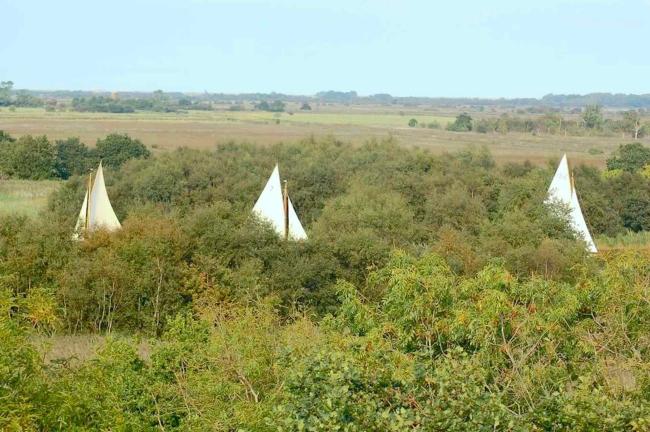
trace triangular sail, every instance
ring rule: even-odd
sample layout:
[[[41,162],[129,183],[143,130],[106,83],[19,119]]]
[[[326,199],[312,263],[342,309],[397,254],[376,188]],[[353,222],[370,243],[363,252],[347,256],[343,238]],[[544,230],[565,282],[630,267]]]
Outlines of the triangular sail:
[[[264,219],[270,222],[274,228],[280,235],[284,235],[284,219],[283,198],[278,166],[276,165],[262,192],[253,208],[253,213],[257,214],[260,218]]]
[[[586,221],[584,218],[575,188],[574,187],[572,192],[571,211],[571,219],[576,230],[582,235],[584,239],[587,244],[587,248],[589,252],[596,253],[597,249],[592,237],[587,226]]]
[[[285,218],[283,202],[283,196],[278,165],[276,165],[260,196],[255,204],[252,212],[261,218],[270,222],[273,227],[280,236],[284,236],[284,222]],[[289,220],[289,238],[296,240],[303,240],[308,238],[298,218],[290,199],[289,200],[288,206]]]
[[[115,214],[109,199],[105,186],[102,165],[100,162],[90,196],[89,227],[90,230],[101,228],[111,231],[121,228],[120,222]]]
[[[86,191],[83,202],[82,207],[79,214],[73,235],[73,240],[79,240],[82,236],[86,223],[86,213],[88,198],[88,191]]]
[[[566,153],[561,160],[549,188],[547,201],[557,201],[569,206],[572,198],[572,189],[570,173]]]
[[[597,249],[590,233],[583,215],[575,189],[573,185],[566,155],[565,154],[559,164],[548,191],[546,203],[559,203],[569,209],[569,218],[573,229],[580,234],[583,239],[587,244],[587,249],[591,252],[596,253]]]
[[[293,206],[290,197],[288,202],[289,218],[289,234],[291,238],[298,240],[307,240],[307,235],[297,215]]]
[[[102,164],[100,162],[95,179],[89,191],[86,192],[82,206],[78,217],[73,235],[73,239],[78,240],[82,238],[85,230],[92,231],[96,229],[101,228],[111,231],[121,228],[121,225],[115,214],[111,204],[105,187]]]

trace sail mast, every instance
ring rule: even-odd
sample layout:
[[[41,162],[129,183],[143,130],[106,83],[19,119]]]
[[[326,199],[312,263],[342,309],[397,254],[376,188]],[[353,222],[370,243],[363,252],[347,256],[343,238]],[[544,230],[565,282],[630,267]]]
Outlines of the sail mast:
[[[286,241],[289,237],[289,206],[288,191],[287,180],[284,180],[283,206],[284,214],[284,235]]]

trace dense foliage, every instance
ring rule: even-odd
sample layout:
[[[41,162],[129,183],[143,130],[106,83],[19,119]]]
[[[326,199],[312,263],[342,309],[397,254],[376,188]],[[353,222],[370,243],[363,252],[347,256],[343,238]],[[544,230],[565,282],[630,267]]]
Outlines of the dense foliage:
[[[366,283],[356,287],[344,281],[336,286],[340,307],[318,323],[302,314],[282,319],[265,303],[247,307],[212,297],[194,307],[193,316],[185,312],[170,320],[162,337],[148,342],[148,354],[143,357],[128,338],[112,337],[100,346],[93,359],[72,367],[64,359],[44,365],[28,338],[25,323],[44,307],[34,299],[18,300],[6,290],[2,291],[0,322],[0,380],[0,428],[19,430],[234,430],[467,431],[486,430],[645,431],[650,427],[650,346],[647,335],[650,330],[650,307],[647,296],[650,256],[637,254],[612,255],[598,260],[597,267],[579,266],[574,284],[536,278],[519,280],[498,264],[490,264],[473,276],[457,276],[438,254],[426,254],[418,258],[396,252],[386,266],[370,274]]]
[[[61,140],[57,140],[53,143],[45,136],[37,136],[25,135],[16,140],[9,135],[0,130],[0,177],[37,180],[57,178],[66,179],[73,175],[85,174],[102,160],[106,166],[117,168],[129,159],[150,157],[151,153],[139,140],[132,138],[125,134],[110,134],[103,139],[98,140],[95,148],[89,148],[76,137]]]
[[[107,190],[124,227],[115,233],[97,232],[82,243],[70,239],[85,187],[84,178],[74,174],[52,198],[47,211],[37,218],[6,216],[0,223],[0,428],[20,430],[379,430],[647,430],[650,426],[650,278],[650,256],[643,251],[589,256],[558,210],[542,204],[556,161],[544,168],[521,163],[497,166],[485,148],[438,156],[389,141],[352,146],[333,140],[308,141],[264,147],[229,143],[209,152],[183,149],[149,158],[135,158],[106,169]],[[603,172],[579,166],[575,178],[587,218],[595,233],[617,233],[627,229],[648,229],[650,180],[640,172]],[[279,161],[297,211],[310,237],[306,242],[285,242],[249,212],[275,163]],[[89,361],[66,358],[42,361],[34,336],[87,332],[111,335]],[[86,154],[76,141],[61,146],[68,172],[75,173],[76,154]],[[139,338],[146,339],[147,353],[138,352]],[[108,142],[122,142],[117,134]]]

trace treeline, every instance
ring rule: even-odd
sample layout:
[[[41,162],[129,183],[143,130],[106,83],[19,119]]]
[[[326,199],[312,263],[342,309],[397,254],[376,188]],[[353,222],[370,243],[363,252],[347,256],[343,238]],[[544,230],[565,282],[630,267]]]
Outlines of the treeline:
[[[51,142],[46,136],[37,136],[25,135],[17,139],[0,130],[0,179],[5,178],[27,179],[36,180],[60,178],[66,179],[74,175],[83,175],[96,167],[101,159],[105,166],[116,168],[120,166],[129,159],[138,158],[148,158],[151,153],[139,140],[133,139],[125,134],[110,134],[102,139],[98,139],[95,148],[89,148],[76,137]]]
[[[213,108],[208,103],[202,102],[186,97],[182,97],[178,99],[172,99],[161,91],[153,92],[153,97],[147,98],[140,98],[120,99],[116,97],[92,96],[88,98],[80,97],[72,99],[71,106],[73,110],[83,112],[131,113],[137,110],[142,111],[165,112],[177,112],[180,110],[210,110]]]
[[[269,93],[211,93],[207,92],[187,94],[179,92],[165,92],[170,98],[176,100],[189,99],[197,103],[210,102],[239,104],[244,102],[270,100],[299,103],[307,101],[312,102],[354,104],[428,105],[436,107],[474,107],[483,108],[491,106],[505,108],[565,109],[583,107],[589,105],[598,105],[609,108],[650,108],[650,94],[596,93],[589,93],[584,95],[566,94],[548,94],[540,98],[465,98],[443,97],[399,96],[382,93],[365,96],[360,95],[355,91],[341,91],[329,90],[319,92],[314,95],[293,95],[273,92]],[[36,91],[32,90],[19,90],[23,95],[41,100],[56,99],[90,98],[94,96],[111,97],[110,93],[99,94],[90,91],[70,90]],[[156,92],[115,92],[116,96],[121,99],[137,99],[144,100],[156,97]],[[13,88],[13,82],[5,80],[4,84],[10,84],[9,89]]]
[[[646,136],[650,131],[650,121],[640,111],[634,110],[625,111],[619,118],[605,118],[601,105],[591,105],[580,111],[578,119],[574,117],[568,118],[559,113],[549,113],[539,116],[531,117],[515,116],[504,114],[498,117],[486,117],[474,118],[466,112],[458,115],[454,121],[447,124],[446,129],[451,131],[460,132],[493,133],[507,134],[509,132],[555,134],[578,136],[591,135],[605,135],[624,134],[636,139]],[[431,123],[418,122],[417,118],[412,118],[407,122],[410,127],[419,127],[439,128],[440,126],[437,122]]]

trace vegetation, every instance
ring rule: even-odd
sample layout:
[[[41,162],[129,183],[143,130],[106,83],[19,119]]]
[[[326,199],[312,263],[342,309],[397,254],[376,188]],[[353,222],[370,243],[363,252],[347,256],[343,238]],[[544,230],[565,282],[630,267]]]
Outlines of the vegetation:
[[[75,137],[64,140],[57,140],[53,146],[46,136],[33,137],[29,135],[24,135],[17,140],[0,130],[0,177],[35,180],[60,178],[66,179],[73,175],[85,174],[102,160],[106,166],[117,168],[130,159],[137,158],[148,158],[151,153],[139,140],[130,138],[128,135],[110,134],[106,138],[98,140],[95,149],[89,149]]]
[[[302,314],[283,319],[265,303],[247,307],[213,299],[195,310],[170,319],[161,337],[151,341],[151,353],[144,361],[124,338],[112,338],[99,348],[93,359],[73,368],[61,363],[43,364],[28,338],[28,329],[35,317],[42,318],[51,304],[41,294],[20,300],[3,290],[0,336],[2,340],[0,404],[0,427],[17,429],[258,430],[489,430],[610,431],[647,430],[650,410],[648,395],[648,307],[641,278],[648,276],[648,255],[622,254],[604,259],[598,271],[583,266],[574,285],[535,278],[522,282],[497,265],[489,265],[472,277],[456,276],[440,256],[431,253],[416,258],[397,252],[384,268],[370,274],[366,285],[376,300],[365,299],[352,284],[342,282],[336,286],[340,307],[319,322]]]
[[[0,429],[51,430],[532,430],[647,430],[650,426],[650,304],[647,300],[650,255],[644,249],[591,256],[559,211],[544,206],[544,196],[556,161],[543,168],[527,163],[497,164],[485,148],[440,155],[399,145],[391,139],[352,146],[329,138],[269,146],[228,143],[209,151],[182,149],[149,157],[143,144],[124,135],[108,135],[93,151],[105,158],[108,193],[124,228],[114,233],[98,232],[79,243],[70,236],[84,194],[85,180],[77,171],[91,151],[72,138],[49,146],[54,171],[70,175],[38,218],[0,215]],[[616,235],[650,228],[650,180],[641,171],[604,171],[581,165],[574,170],[581,202],[594,234]],[[310,237],[306,242],[285,242],[266,224],[250,216],[251,207],[276,161],[290,185],[291,199]],[[69,357],[43,361],[35,336],[88,333],[109,335],[88,361]],[[47,138],[4,139],[2,149],[28,139],[36,149],[46,148]],[[147,340],[147,355],[137,352],[138,339]]]
[[[267,101],[261,101],[255,105],[255,109],[263,111],[274,112],[284,112],[285,108],[285,103],[279,100],[277,100],[271,103]]]
[[[453,123],[449,124],[447,129],[451,131],[458,132],[468,132],[472,130],[473,126],[473,120],[471,116],[466,113],[462,113],[457,116],[455,121]]]
[[[648,148],[639,143],[636,142],[631,144],[621,145],[614,155],[607,160],[607,168],[610,170],[620,170],[633,173],[638,172],[650,163],[650,148]]]

